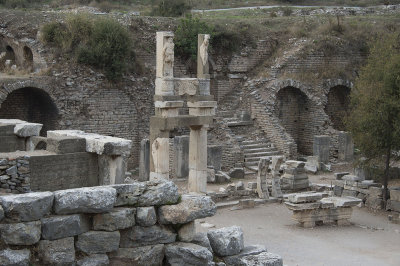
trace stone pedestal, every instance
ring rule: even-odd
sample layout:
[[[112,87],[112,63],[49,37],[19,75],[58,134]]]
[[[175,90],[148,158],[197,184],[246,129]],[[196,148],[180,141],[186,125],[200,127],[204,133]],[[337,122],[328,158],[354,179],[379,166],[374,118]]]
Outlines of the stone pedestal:
[[[339,133],[338,138],[338,157],[340,161],[349,162],[351,162],[354,158],[354,144],[352,140],[352,138],[349,132],[343,132],[343,131]]]
[[[326,164],[329,163],[330,142],[330,137],[325,135],[321,135],[319,136],[314,136],[313,151],[313,155],[318,157],[319,161]]]
[[[149,180],[150,172],[150,143],[149,139],[143,139],[140,144],[140,148],[139,167],[139,176],[138,180],[141,181],[147,181]]]
[[[154,169],[150,172],[150,180],[161,178],[164,179],[169,179],[169,138],[156,138],[151,145],[151,153],[153,164]]]
[[[125,161],[122,156],[99,155],[98,159],[99,167],[99,185],[121,184],[124,183],[125,178],[125,174],[127,170],[127,166]]]
[[[188,186],[189,192],[202,193],[206,193],[207,175],[207,126],[191,126],[190,129],[189,157],[189,175]]]
[[[188,178],[189,172],[189,136],[176,136],[174,139],[174,166],[176,178]]]

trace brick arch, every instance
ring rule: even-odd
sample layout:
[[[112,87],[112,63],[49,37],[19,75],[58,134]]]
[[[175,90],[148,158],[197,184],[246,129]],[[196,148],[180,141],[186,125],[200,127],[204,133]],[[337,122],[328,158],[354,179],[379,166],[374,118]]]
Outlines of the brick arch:
[[[287,79],[283,80],[279,80],[273,83],[272,85],[273,89],[274,87],[276,92],[275,97],[276,97],[280,90],[288,87],[292,87],[296,88],[302,93],[310,100],[313,101],[314,98],[311,92],[311,87],[304,84],[298,81],[290,79]]]
[[[327,102],[324,109],[326,114],[328,115],[332,123],[333,129],[344,131],[345,129],[344,119],[348,115],[350,100],[350,94],[351,88],[343,85],[338,85],[331,87],[327,95]]]

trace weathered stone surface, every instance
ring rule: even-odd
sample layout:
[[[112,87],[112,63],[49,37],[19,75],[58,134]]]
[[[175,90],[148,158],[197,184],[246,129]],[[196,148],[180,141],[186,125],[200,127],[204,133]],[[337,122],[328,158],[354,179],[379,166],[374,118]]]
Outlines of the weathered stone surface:
[[[231,178],[228,174],[222,171],[218,171],[218,174],[217,172],[215,176],[216,180],[216,183],[225,183],[230,182]]]
[[[35,193],[31,193],[15,195],[1,196],[0,200],[5,212],[5,216],[12,221],[17,222],[21,222],[38,220],[42,218],[46,214],[50,213],[53,203],[54,195],[50,192],[37,192]]]
[[[74,265],[75,258],[74,237],[69,237],[67,238],[52,241],[46,240],[41,240],[38,246],[39,256],[43,263],[51,265]]]
[[[90,221],[89,217],[83,214],[77,214],[73,215],[57,216],[46,218],[41,219],[42,227],[42,239],[49,240],[54,240],[78,235],[86,232],[90,230]]]
[[[229,172],[229,176],[232,178],[243,179],[244,177],[244,172],[243,168],[235,168]]]
[[[2,240],[7,244],[12,245],[32,245],[36,243],[40,240],[41,230],[41,221],[34,221],[32,222],[23,223],[9,224],[0,224],[0,231]]]
[[[110,265],[110,262],[108,256],[104,254],[94,254],[77,261],[77,266],[106,266]]]
[[[211,252],[208,249],[198,245],[190,243],[177,242],[177,243],[170,244],[166,245],[165,254],[167,262],[172,266],[189,265],[187,266],[204,265],[208,265],[212,262],[213,256]]]
[[[210,244],[210,242],[207,236],[207,233],[200,232],[196,234],[191,242],[198,245],[202,246],[206,248],[211,252],[213,252],[212,248]]]
[[[343,176],[349,175],[351,173],[347,172],[341,172],[337,173],[334,173],[334,177],[335,175],[336,180],[341,180]]]
[[[383,195],[383,189],[380,187],[370,187],[368,192],[369,196],[374,197],[381,198]]]
[[[243,232],[241,228],[237,226],[233,226],[231,227],[227,227],[208,231],[207,235],[210,241],[211,246],[214,252],[219,256],[230,256],[239,254],[243,250],[244,246]]]
[[[354,175],[344,175],[346,176],[342,176],[342,180],[349,181],[363,181],[364,179],[358,176]]]
[[[256,189],[257,187],[257,183],[255,182],[248,182],[247,185],[248,188],[251,189]]]
[[[211,170],[209,167],[207,170],[207,183],[215,183],[216,181],[215,171],[212,167]]]
[[[158,180],[154,180],[146,182],[146,188],[144,192],[140,196],[138,200],[138,207],[152,206],[156,206],[168,204],[173,204],[177,203],[179,199],[179,195],[177,186],[171,181],[159,179]]]
[[[110,253],[110,266],[129,266],[133,265],[142,266],[158,266],[162,264],[164,257],[164,244],[158,244],[153,246],[146,246],[134,248],[121,248],[114,252]]]
[[[135,216],[136,208],[116,208],[111,211],[107,213],[98,214],[93,217],[93,229],[95,230],[114,231],[131,227],[135,224]]]
[[[383,209],[383,202],[382,198],[379,198],[367,196],[366,203],[365,201],[365,206],[371,209],[373,209],[378,210]]]
[[[156,212],[154,207],[153,206],[151,207],[138,207],[137,210],[136,219],[136,223],[141,226],[150,226],[154,225],[157,221],[157,217]]]
[[[0,265],[7,266],[27,266],[31,264],[29,264],[30,258],[30,251],[27,249],[19,250],[15,250],[7,249],[5,250],[1,250],[0,253]]]
[[[290,210],[296,211],[299,210],[309,210],[316,209],[320,208],[321,204],[319,201],[318,202],[304,203],[297,203],[285,202],[286,207]]]
[[[341,196],[343,191],[343,187],[337,186],[335,184],[334,189],[334,195],[339,197]]]
[[[240,182],[236,183],[236,190],[244,190],[245,189],[244,184],[242,181],[238,181]]]
[[[193,240],[196,233],[196,231],[195,222],[193,221],[191,222],[190,222],[181,226],[178,231],[178,239],[183,242],[190,242]]]
[[[252,246],[247,246],[237,255],[224,257],[223,259],[226,264],[229,265],[235,266],[236,265],[240,265],[242,264],[241,260],[244,256],[255,255],[259,254],[263,252],[267,252],[267,250],[264,246],[260,245],[250,245]]]
[[[391,210],[396,212],[400,212],[400,201],[390,200],[388,200],[387,203],[386,210]]]
[[[54,206],[55,213],[60,214],[85,213],[100,213],[110,211],[113,207],[116,200],[116,190],[111,187],[88,187],[86,188],[82,188],[63,190],[54,192],[55,199]]]
[[[86,141],[84,138],[70,137],[58,137],[56,138],[47,138],[47,143],[46,150],[52,152],[59,154],[73,153],[78,152],[85,152],[86,150]]]
[[[212,216],[216,213],[216,206],[209,196],[191,195],[183,195],[180,203],[175,205],[171,205],[161,206],[158,210],[158,214],[159,222],[163,224],[183,224],[187,223],[196,219]]]
[[[319,202],[324,203],[333,203],[335,207],[350,207],[357,206],[361,201],[360,199],[352,197],[326,197],[328,198],[324,198]]]
[[[283,261],[281,256],[274,254],[266,252],[265,252],[255,255],[251,255],[245,256],[241,258],[241,264],[237,264],[239,265],[248,266],[281,266],[283,265]]]
[[[325,194],[321,193],[305,192],[301,193],[288,194],[288,200],[292,203],[299,203],[310,202],[314,202],[318,200],[322,199]]]
[[[14,130],[14,134],[20,137],[26,137],[35,136],[39,136],[41,129],[43,125],[42,124],[34,123],[30,123],[26,122],[24,123],[20,123],[15,125]]]
[[[400,189],[391,189],[390,192],[390,199],[394,201],[400,201]]]
[[[0,204],[0,221],[5,217],[4,210],[2,206]]]
[[[92,254],[105,253],[115,251],[118,249],[120,241],[120,231],[110,232],[94,231],[90,231],[80,235],[79,234],[76,244],[77,249],[84,252],[88,254]]]
[[[351,190],[345,189],[342,191],[342,195],[340,196],[345,197],[357,197],[358,192],[354,190]]]
[[[129,229],[121,230],[121,236],[120,247],[125,248],[130,248],[149,245],[162,244],[173,243],[176,239],[176,234],[172,232],[169,228],[161,226],[156,225],[148,227],[135,226]]]
[[[115,206],[123,206],[136,205],[138,201],[140,195],[145,191],[146,187],[146,183],[142,182],[135,182],[131,184],[124,184],[112,185],[111,187],[115,188],[116,190],[117,197],[116,198]]]

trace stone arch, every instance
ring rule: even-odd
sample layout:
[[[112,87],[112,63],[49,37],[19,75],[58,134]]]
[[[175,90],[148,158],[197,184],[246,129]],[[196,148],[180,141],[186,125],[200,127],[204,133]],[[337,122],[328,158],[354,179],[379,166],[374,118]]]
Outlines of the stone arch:
[[[55,103],[48,93],[45,91],[36,87],[24,87],[15,89],[10,92],[0,106],[0,118],[11,119],[21,119],[30,122],[34,122],[43,124],[43,127],[40,135],[45,136],[47,131],[50,130],[56,129],[58,123],[59,117],[58,109]]]
[[[23,48],[23,54],[25,66],[30,69],[32,69],[33,65],[33,53],[31,49],[29,47],[25,46]]]
[[[298,153],[305,155],[312,155],[313,122],[312,113],[312,102],[309,98],[303,91],[296,87],[290,85],[280,89],[277,93],[274,107],[274,111],[281,124],[295,141],[297,145]]]
[[[5,50],[5,60],[12,60],[10,61],[15,62],[15,54],[14,50],[10,45],[6,45]]]
[[[343,85],[335,85],[337,86],[331,87],[327,95],[327,103],[325,106],[325,112],[329,117],[332,123],[333,128],[337,130],[343,131],[345,130],[344,119],[347,115],[349,110],[350,98],[350,94],[351,88]]]

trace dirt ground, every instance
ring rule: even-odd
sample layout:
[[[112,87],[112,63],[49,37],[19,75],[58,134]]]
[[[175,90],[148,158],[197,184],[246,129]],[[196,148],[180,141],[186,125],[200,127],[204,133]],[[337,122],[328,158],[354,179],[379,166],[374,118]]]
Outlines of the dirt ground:
[[[350,265],[374,266],[381,265],[400,265],[400,225],[389,222],[385,213],[374,213],[355,207],[351,221],[352,225],[346,226],[323,225],[310,229],[301,228],[291,218],[291,212],[282,204],[274,203],[258,206],[252,209],[246,209],[232,211],[228,208],[218,210],[215,216],[200,220],[214,225],[218,228],[235,225],[241,226],[244,232],[245,245],[260,244],[265,245],[268,251],[283,256],[284,265],[302,265],[306,266],[317,265],[345,266]],[[196,230],[205,232],[209,230],[198,224]]]

